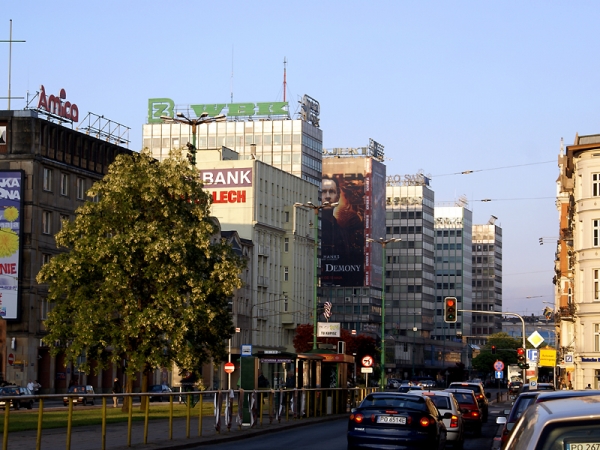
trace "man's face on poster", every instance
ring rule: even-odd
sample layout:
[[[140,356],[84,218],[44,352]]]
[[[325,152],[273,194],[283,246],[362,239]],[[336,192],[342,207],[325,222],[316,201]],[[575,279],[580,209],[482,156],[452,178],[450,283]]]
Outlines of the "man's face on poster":
[[[339,191],[337,185],[334,180],[330,179],[322,179],[322,198],[324,202],[334,203],[339,201]]]

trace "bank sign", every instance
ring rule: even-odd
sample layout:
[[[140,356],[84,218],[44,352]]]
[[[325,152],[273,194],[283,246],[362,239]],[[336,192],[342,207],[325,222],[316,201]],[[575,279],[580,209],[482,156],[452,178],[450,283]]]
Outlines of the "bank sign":
[[[190,105],[187,107],[193,111],[197,118],[205,113],[210,117],[212,117],[223,114],[229,117],[283,116],[289,117],[289,106],[288,102],[264,102],[260,103],[236,103],[206,104]],[[148,123],[162,123],[161,116],[174,118],[176,116],[174,100],[167,98],[153,98],[148,100]]]
[[[246,189],[238,189],[252,186],[252,168],[235,168],[231,169],[212,169],[200,170],[200,177],[205,187],[210,193],[214,203],[246,203]]]

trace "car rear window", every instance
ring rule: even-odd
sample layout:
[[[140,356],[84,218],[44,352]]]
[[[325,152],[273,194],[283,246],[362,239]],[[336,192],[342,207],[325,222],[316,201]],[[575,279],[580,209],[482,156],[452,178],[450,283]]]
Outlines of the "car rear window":
[[[471,395],[464,393],[453,393],[453,394],[458,402],[464,404],[474,404],[475,400],[472,395]]]
[[[414,396],[409,397],[393,396],[367,396],[360,406],[363,407],[373,407],[377,408],[386,407],[403,408],[421,411],[427,411],[425,400],[422,398]]]
[[[465,384],[457,383],[453,383],[449,386],[453,388],[468,389],[473,391],[476,393],[480,393],[482,388],[478,385]]]
[[[430,398],[438,409],[447,409],[445,410],[451,409],[450,404],[449,398],[448,397],[436,396],[431,396]]]

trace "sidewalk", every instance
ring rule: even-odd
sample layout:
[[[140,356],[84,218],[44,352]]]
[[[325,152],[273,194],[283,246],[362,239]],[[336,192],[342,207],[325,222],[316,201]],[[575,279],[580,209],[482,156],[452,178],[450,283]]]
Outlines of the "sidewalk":
[[[127,447],[127,423],[108,424],[106,434],[106,449],[116,450],[135,449],[143,450],[150,449],[172,450],[189,448],[204,444],[243,439],[263,434],[347,417],[347,413],[321,417],[304,419],[296,419],[290,418],[287,422],[283,416],[281,423],[274,421],[270,425],[268,416],[263,417],[263,424],[257,423],[253,429],[245,425],[239,431],[235,416],[230,431],[224,425],[224,419],[221,420],[221,432],[217,433],[214,426],[215,420],[214,416],[202,416],[202,436],[198,436],[198,417],[192,417],[190,423],[190,439],[186,438],[186,419],[173,419],[173,440],[168,440],[169,425],[167,420],[157,420],[149,421],[147,444],[143,444],[144,422],[136,422],[132,423],[131,447]],[[102,448],[101,425],[97,426],[73,427],[71,435],[71,449],[78,450],[97,450]],[[23,432],[11,432],[9,437],[8,450],[36,449],[36,431],[27,431]],[[42,431],[42,449],[61,449],[66,448],[66,429],[51,429]]]

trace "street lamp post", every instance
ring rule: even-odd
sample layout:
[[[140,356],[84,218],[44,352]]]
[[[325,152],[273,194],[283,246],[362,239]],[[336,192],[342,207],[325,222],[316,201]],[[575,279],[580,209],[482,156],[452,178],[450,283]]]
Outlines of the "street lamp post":
[[[192,144],[188,143],[188,147],[190,155],[189,159],[191,164],[195,167],[196,163],[196,136],[197,126],[206,123],[226,121],[226,116],[222,114],[215,116],[209,116],[207,112],[203,112],[200,116],[194,119],[186,117],[183,113],[177,111],[176,117],[162,116],[159,118],[166,123],[180,123],[190,125],[192,129]]]
[[[399,238],[393,238],[386,240],[380,237],[378,241],[371,238],[367,238],[366,242],[381,244],[383,252],[382,261],[382,293],[381,316],[381,360],[380,389],[384,390],[385,370],[385,304],[386,270],[386,247],[388,243],[397,242],[402,240]]]
[[[292,206],[297,207],[304,207],[313,209],[314,213],[314,263],[313,267],[314,271],[314,278],[313,321],[313,350],[316,350],[317,346],[317,306],[318,284],[318,215],[320,210],[326,208],[333,208],[339,205],[337,201],[332,203],[325,201],[320,205],[316,205],[309,201],[306,203],[301,203],[297,202]]]

